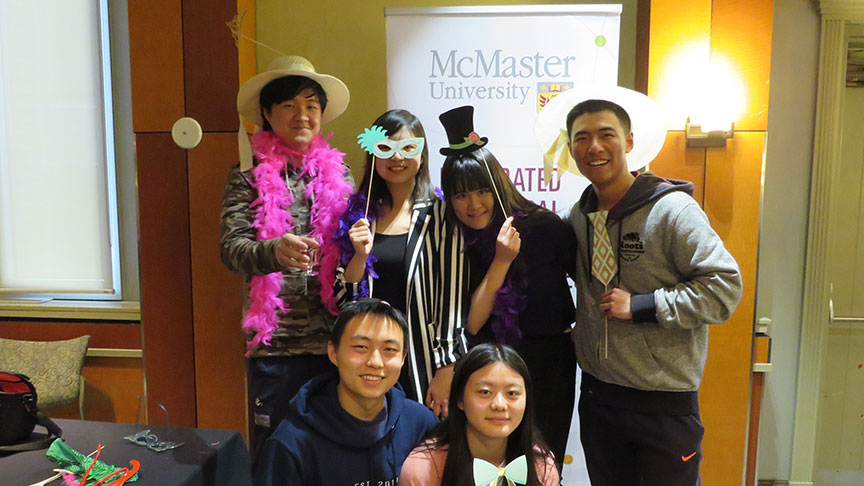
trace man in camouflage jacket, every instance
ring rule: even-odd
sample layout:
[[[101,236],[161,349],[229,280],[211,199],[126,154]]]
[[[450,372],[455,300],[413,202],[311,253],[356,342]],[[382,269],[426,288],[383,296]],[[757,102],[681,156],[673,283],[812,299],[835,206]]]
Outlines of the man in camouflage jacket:
[[[245,133],[241,134],[241,163],[233,167],[228,176],[222,202],[221,223],[221,259],[230,270],[242,273],[246,278],[248,288],[253,278],[281,272],[281,290],[277,293],[288,311],[276,309],[278,325],[266,343],[250,345],[247,368],[252,432],[251,442],[253,457],[287,412],[289,401],[307,380],[333,368],[327,357],[327,345],[333,318],[321,298],[321,284],[317,277],[306,275],[305,269],[310,261],[307,249],[317,246],[317,242],[306,236],[312,229],[310,219],[314,199],[307,188],[318,174],[304,171],[300,160],[316,146],[331,150],[319,136],[321,123],[335,119],[348,105],[348,91],[344,84],[334,77],[316,73],[308,60],[298,56],[286,56],[273,61],[267,71],[250,78],[240,89],[237,100],[238,110],[243,118],[262,128],[258,130],[279,145],[287,161],[277,180],[284,182],[294,199],[287,208],[291,227],[282,237],[260,238],[258,232],[258,212],[263,211],[254,169],[262,162],[257,152],[253,163],[250,153],[244,165],[243,142]],[[353,186],[350,169],[344,168],[344,178]],[[244,305],[244,313],[249,313],[249,292]],[[256,332],[249,332],[248,339],[254,339]]]

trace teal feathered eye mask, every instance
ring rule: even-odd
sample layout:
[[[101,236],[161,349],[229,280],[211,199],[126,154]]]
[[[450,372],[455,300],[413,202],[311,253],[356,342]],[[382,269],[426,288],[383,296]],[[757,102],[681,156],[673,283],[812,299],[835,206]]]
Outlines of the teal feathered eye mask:
[[[358,135],[358,143],[367,153],[372,154],[381,159],[388,159],[392,157],[397,153],[408,159],[417,157],[421,154],[425,144],[425,139],[422,137],[417,137],[398,140],[389,140],[385,129],[374,124],[371,128],[364,129],[364,132]]]

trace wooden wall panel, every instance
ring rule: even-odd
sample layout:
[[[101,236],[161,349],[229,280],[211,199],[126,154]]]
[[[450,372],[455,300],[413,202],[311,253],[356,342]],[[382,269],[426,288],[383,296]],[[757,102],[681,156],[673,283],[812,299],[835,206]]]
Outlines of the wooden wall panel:
[[[726,247],[736,259],[740,268],[744,287],[744,294],[734,314],[725,324],[712,327],[710,331],[709,351],[703,383],[699,393],[705,427],[703,481],[706,486],[736,484],[740,483],[743,470],[747,428],[747,413],[751,367],[751,345],[753,337],[753,317],[755,298],[755,285],[762,161],[765,134],[761,132],[737,133],[726,149],[708,149],[706,171],[704,208],[714,228],[724,241]]]
[[[144,382],[142,360],[137,358],[88,357],[85,361],[82,373],[85,379],[85,420],[125,423],[135,423],[139,396],[144,404]],[[48,415],[54,418],[78,419],[80,415],[77,402],[47,410]],[[140,422],[146,423],[144,411],[142,408]],[[156,423],[161,423],[161,417]]]
[[[700,393],[703,420],[707,430],[704,442],[703,483],[707,486],[723,486],[740,483],[743,476],[753,328],[754,292],[762,162],[766,124],[773,5],[770,0],[745,1],[741,0],[650,0],[649,95],[667,109],[681,105],[680,93],[669,89],[682,75],[672,70],[682,53],[694,46],[710,49],[711,62],[727,60],[743,81],[746,99],[745,113],[736,121],[736,129],[750,132],[737,132],[726,148],[688,149],[683,132],[669,132],[666,145],[650,169],[661,175],[693,181],[697,188],[695,196],[699,200],[700,170],[703,178],[701,202],[711,222],[741,266],[745,296],[732,317],[726,324],[711,328],[708,361]],[[682,130],[678,119],[672,121],[670,129]],[[672,116],[688,115],[672,112]]]
[[[137,397],[144,396],[143,361],[137,358],[107,358],[87,357],[81,374],[86,378],[85,397],[85,417],[89,420],[130,423],[134,423],[138,404]],[[110,323],[68,322],[31,320],[2,320],[0,324],[0,338],[37,341],[70,339],[83,335],[90,335],[89,348],[141,349],[141,326],[137,323]],[[46,410],[48,415],[55,418],[79,418],[78,404],[74,403]]]
[[[773,7],[773,0],[719,0],[712,2],[711,21],[711,59],[720,58],[729,60],[744,81],[745,97],[745,106],[743,114],[735,120],[735,129],[740,130],[767,130],[772,29]]]
[[[651,0],[642,0],[637,3],[636,40],[636,50],[634,74],[634,89],[644,94],[648,93],[650,42],[650,34]]]
[[[688,181],[694,183],[694,198],[700,205],[704,206],[704,186],[706,151],[702,149],[687,149],[686,140],[683,132],[669,131],[663,148],[656,158],[650,164],[650,170],[659,176]]]
[[[650,0],[650,34],[648,76],[648,95],[668,111],[670,107],[681,102],[675,98],[680,95],[671,85],[677,81],[677,74],[673,75],[669,72],[675,69],[682,51],[693,46],[706,45],[711,33],[711,0]],[[670,129],[682,130],[684,126],[684,119],[670,121]],[[666,116],[677,116],[673,112]]]
[[[135,132],[169,131],[176,120],[184,115],[183,75],[183,60],[181,0],[133,0],[128,3],[131,71],[131,86],[133,110],[133,128]]]
[[[183,43],[186,116],[194,118],[200,123],[204,131],[236,131],[239,123],[236,107],[236,97],[239,86],[238,74],[238,52],[228,28],[225,23],[233,18],[237,9],[236,0],[183,0]]]
[[[257,74],[257,46],[246,38],[239,41],[238,52],[238,79],[241,84],[250,77]],[[237,0],[237,12],[243,17],[242,34],[251,39],[256,39],[255,16],[255,0]]]
[[[735,138],[729,141],[726,149],[708,149],[705,180],[705,210],[715,231],[719,234],[740,264],[744,258],[746,264],[755,263],[758,240],[759,203],[761,191],[761,175],[765,136],[764,132],[735,133]]]
[[[190,192],[187,153],[174,145],[169,132],[175,120],[186,115],[197,119],[205,131],[205,148],[215,131],[234,133],[238,125],[235,102],[239,82],[237,48],[225,23],[233,18],[238,7],[236,0],[163,0],[130,6],[130,32],[132,36],[133,96],[139,181],[142,317],[148,398],[151,419],[159,421],[162,415],[155,402],[162,402],[168,409],[173,423],[191,426],[200,425],[245,430],[245,407],[242,394],[235,400],[241,405],[238,412],[215,401],[214,396],[224,397],[228,385],[231,396],[244,389],[242,338],[238,340],[239,318],[228,317],[239,312],[241,293],[239,282],[222,289],[227,273],[218,260],[218,210],[226,169],[201,160],[193,176],[199,184]],[[219,153],[236,161],[236,134],[231,149]],[[205,424],[197,424],[198,395],[202,402]],[[196,353],[200,354],[201,375],[196,377]],[[220,329],[220,322],[231,322],[230,331]],[[196,216],[190,222],[190,206],[195,208]],[[226,345],[230,347],[228,358],[224,354]]]
[[[190,228],[194,315],[198,427],[232,429],[246,434],[246,392],[244,366],[244,338],[241,330],[243,283],[242,277],[229,271],[220,261],[219,248],[220,235],[219,222],[221,199],[226,177],[230,168],[237,161],[237,139],[235,133],[222,134],[205,134],[201,144],[188,152],[189,172]]]
[[[11,319],[0,319],[0,337],[10,339],[39,341],[72,339],[84,335],[90,335],[89,347],[97,348],[141,349],[141,326],[137,323],[118,323],[71,321],[64,322],[54,321]]]
[[[169,134],[136,134],[136,149],[138,165],[139,205],[139,239],[141,270],[141,314],[148,399],[151,420],[163,414],[154,403],[161,402],[167,407],[173,424],[194,427],[196,423],[195,415],[194,342],[192,323],[192,308],[186,152],[175,145]]]

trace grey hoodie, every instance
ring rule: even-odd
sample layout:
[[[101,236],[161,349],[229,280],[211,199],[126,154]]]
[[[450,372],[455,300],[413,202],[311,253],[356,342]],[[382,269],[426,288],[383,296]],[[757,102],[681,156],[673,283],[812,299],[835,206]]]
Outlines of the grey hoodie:
[[[597,210],[597,198],[592,186],[588,187],[569,215],[578,241],[576,326],[572,334],[581,368],[601,382],[644,391],[695,392],[700,384],[707,354],[708,332],[707,324],[718,324],[728,319],[741,297],[742,285],[738,265],[712,228],[705,214],[691,196],[693,189],[692,183],[664,179],[647,172],[638,176],[624,197],[610,211],[607,218],[607,227],[619,269],[607,289],[618,288],[631,293],[632,320],[608,319],[608,357],[606,357],[606,329],[603,312],[599,310],[600,299],[605,290],[603,284],[591,275],[593,227],[586,215]]]

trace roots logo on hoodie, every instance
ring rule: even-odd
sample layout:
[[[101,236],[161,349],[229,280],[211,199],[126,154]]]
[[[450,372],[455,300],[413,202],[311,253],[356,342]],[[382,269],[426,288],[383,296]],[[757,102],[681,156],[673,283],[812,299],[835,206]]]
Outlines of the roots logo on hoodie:
[[[630,262],[637,260],[644,252],[644,243],[637,232],[630,232],[623,236],[619,244],[619,254],[621,259]]]

